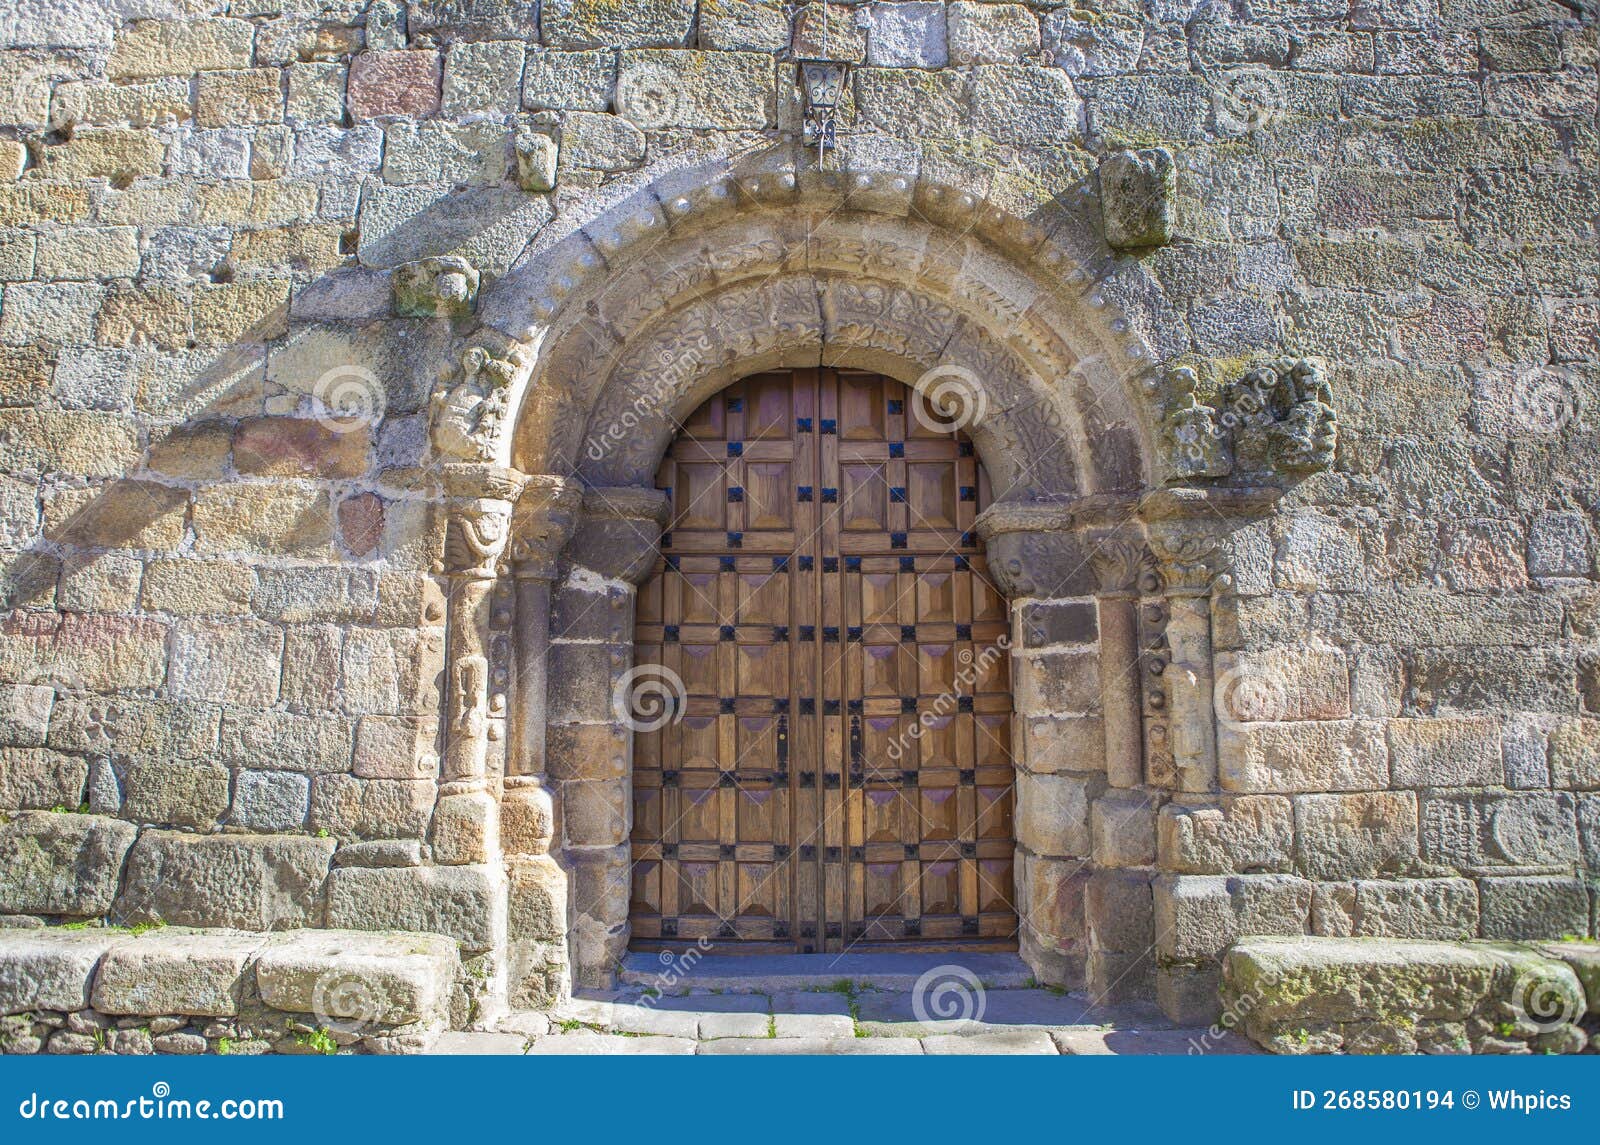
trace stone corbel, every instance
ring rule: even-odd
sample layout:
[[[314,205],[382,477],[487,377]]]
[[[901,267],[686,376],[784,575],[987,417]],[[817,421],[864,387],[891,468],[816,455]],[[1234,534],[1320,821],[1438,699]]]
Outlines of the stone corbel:
[[[1215,589],[1227,583],[1221,543],[1235,527],[1270,510],[1281,494],[1271,489],[1177,488],[1151,492],[1140,500],[1139,509],[1167,598],[1166,636],[1169,653],[1163,677],[1171,750],[1180,790],[1208,793],[1216,788],[1217,768],[1210,596]]]
[[[456,464],[443,467],[447,512],[444,560],[436,569],[449,579],[446,654],[445,745],[439,802],[434,817],[434,855],[440,863],[462,864],[486,862],[497,830],[495,801],[487,791],[491,781],[491,750],[503,751],[510,666],[510,633],[513,611],[509,584],[501,579],[501,559],[510,536],[512,508],[526,480],[521,473],[499,466]]]

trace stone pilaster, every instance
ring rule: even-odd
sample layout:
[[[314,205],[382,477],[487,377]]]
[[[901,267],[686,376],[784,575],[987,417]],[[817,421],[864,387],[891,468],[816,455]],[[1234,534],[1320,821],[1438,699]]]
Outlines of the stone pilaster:
[[[1163,582],[1166,654],[1160,685],[1177,790],[1190,800],[1218,790],[1218,770],[1212,626],[1212,594],[1228,584],[1222,542],[1231,531],[1270,508],[1278,496],[1273,490],[1175,487],[1145,495],[1138,508]],[[1181,876],[1157,878],[1149,887],[1156,923],[1153,931],[1157,957],[1156,992],[1164,1009],[1175,1020],[1206,1021],[1214,1014],[1218,965],[1213,951],[1201,956],[1178,944],[1186,931],[1172,922],[1197,880]]]

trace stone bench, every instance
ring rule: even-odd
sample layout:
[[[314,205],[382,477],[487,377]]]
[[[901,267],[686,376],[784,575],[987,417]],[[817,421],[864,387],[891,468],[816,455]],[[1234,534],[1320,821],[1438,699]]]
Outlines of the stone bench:
[[[1600,1042],[1600,943],[1588,941],[1522,943],[1371,938],[1245,937],[1232,946],[1224,957],[1221,1028],[1240,1029],[1261,1046],[1278,1053],[1389,1052],[1463,1053],[1598,1052]]]
[[[0,929],[0,1051],[7,1053],[195,1053],[422,1052],[448,1027],[461,964],[456,942],[446,937],[425,933],[306,930],[266,933],[165,927],[138,933],[115,928],[56,928]]]

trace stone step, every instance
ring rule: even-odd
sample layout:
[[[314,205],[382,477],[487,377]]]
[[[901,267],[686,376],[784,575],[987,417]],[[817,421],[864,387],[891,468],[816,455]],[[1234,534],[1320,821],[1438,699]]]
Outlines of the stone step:
[[[700,990],[766,994],[790,991],[826,990],[846,981],[858,989],[910,992],[924,975],[957,967],[971,973],[987,989],[1018,988],[1032,984],[1033,974],[1017,954],[973,953],[904,953],[875,952],[856,954],[770,955],[709,955],[691,960],[691,956],[630,953],[624,960],[620,981],[632,986],[653,987],[669,994]]]

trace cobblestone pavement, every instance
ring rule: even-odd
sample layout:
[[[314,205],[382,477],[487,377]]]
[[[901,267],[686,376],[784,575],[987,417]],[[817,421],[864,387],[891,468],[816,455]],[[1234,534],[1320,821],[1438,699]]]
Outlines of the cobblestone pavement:
[[[703,993],[653,998],[631,991],[573,999],[551,1015],[519,1012],[500,1022],[496,1032],[455,1032],[442,1036],[431,1051],[440,1054],[732,1054],[999,1054],[1056,1055],[1254,1053],[1248,1041],[1230,1033],[1218,1037],[1201,1028],[1179,1028],[1144,1008],[1098,1007],[1082,996],[1039,989],[989,989],[974,1017],[945,1020],[920,1020],[909,992],[857,988],[843,984],[831,989],[772,993]]]

